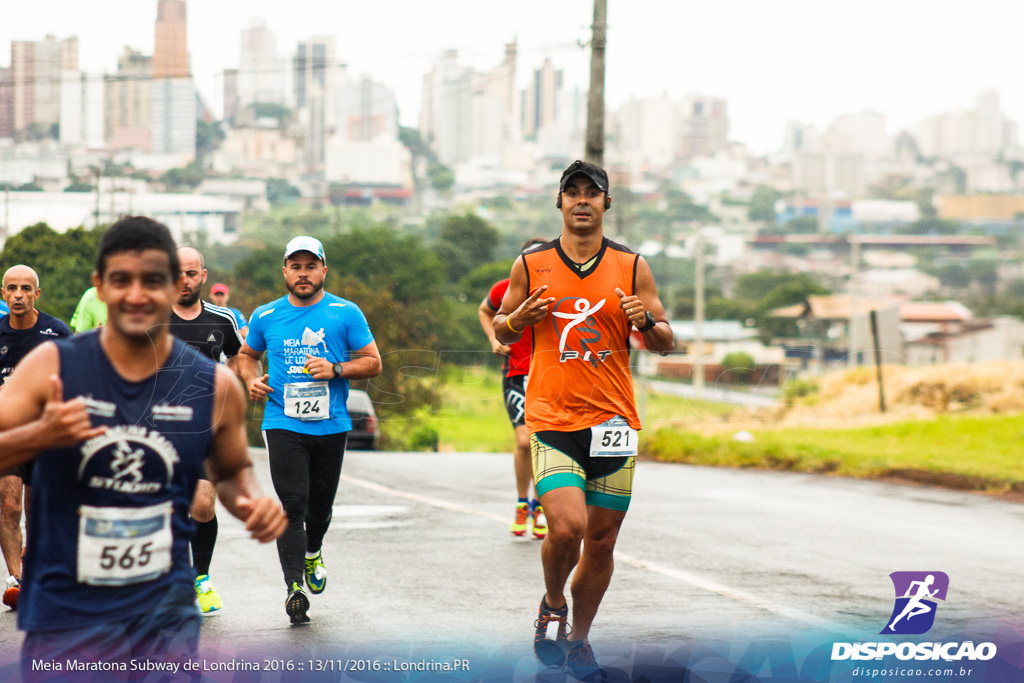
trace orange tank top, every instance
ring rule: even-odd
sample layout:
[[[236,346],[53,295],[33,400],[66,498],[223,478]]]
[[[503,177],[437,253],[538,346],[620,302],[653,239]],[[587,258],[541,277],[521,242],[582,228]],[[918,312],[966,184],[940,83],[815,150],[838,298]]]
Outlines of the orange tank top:
[[[533,326],[534,342],[526,394],[526,422],[530,431],[576,431],[595,426],[615,416],[622,416],[634,430],[641,428],[636,408],[629,362],[629,337],[631,325],[621,307],[616,287],[631,296],[634,292],[638,254],[604,237],[599,253],[586,269],[580,270],[563,252],[558,239],[523,255],[529,293],[544,285],[549,286],[543,297],[555,297],[546,318]]]

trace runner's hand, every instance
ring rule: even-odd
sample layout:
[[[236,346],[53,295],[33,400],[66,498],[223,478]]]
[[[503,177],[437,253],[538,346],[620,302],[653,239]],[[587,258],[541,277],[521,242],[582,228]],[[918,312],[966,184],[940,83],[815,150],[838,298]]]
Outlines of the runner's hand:
[[[537,324],[546,318],[549,305],[555,302],[555,297],[550,297],[542,299],[539,297],[547,290],[548,286],[544,285],[535,290],[513,313],[508,316],[512,319],[510,323],[514,329],[520,329]]]
[[[108,429],[104,426],[93,427],[84,402],[77,398],[63,402],[63,383],[58,375],[50,375],[51,395],[41,417],[44,433],[49,448],[69,447],[104,433]]]
[[[511,350],[509,346],[502,344],[496,340],[491,341],[492,351],[495,355],[507,356]]]
[[[273,499],[265,496],[253,499],[240,495],[235,501],[243,520],[246,522],[246,529],[253,539],[263,543],[267,543],[275,540],[282,535],[287,526],[287,519],[279,503]]]
[[[646,323],[646,310],[641,300],[637,296],[633,295],[627,296],[621,289],[617,288],[614,290],[620,299],[620,307],[625,313],[632,324],[638,328],[642,326]]]
[[[318,380],[329,380],[335,378],[335,374],[332,363],[325,358],[318,357],[307,354],[307,360],[304,367],[309,375]]]
[[[250,383],[248,388],[249,390],[250,400],[257,401],[263,398],[269,393],[274,391],[268,384],[269,378],[269,374],[264,374],[263,376],[254,378]]]

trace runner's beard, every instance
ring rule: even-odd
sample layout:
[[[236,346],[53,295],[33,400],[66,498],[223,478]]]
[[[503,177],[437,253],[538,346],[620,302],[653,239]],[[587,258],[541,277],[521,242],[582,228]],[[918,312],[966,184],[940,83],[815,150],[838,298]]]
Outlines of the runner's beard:
[[[200,289],[190,290],[190,293],[179,297],[178,305],[184,307],[189,307],[195,304],[200,299]]]
[[[300,294],[298,291],[298,285],[294,286],[286,285],[290,293],[300,300],[307,300],[317,295],[323,288],[323,281],[318,284],[308,283],[305,284],[312,285],[313,288],[310,294]]]

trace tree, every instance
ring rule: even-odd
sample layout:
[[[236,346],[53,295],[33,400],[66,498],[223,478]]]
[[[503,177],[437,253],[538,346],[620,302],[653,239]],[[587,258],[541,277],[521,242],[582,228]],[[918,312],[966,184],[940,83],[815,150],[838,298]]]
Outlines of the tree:
[[[72,184],[64,188],[63,192],[74,193],[89,193],[94,191],[95,187],[91,184],[78,182],[73,182]]]
[[[812,294],[826,294],[830,292],[813,276],[803,273],[796,274],[777,271],[759,271],[742,275],[738,278],[733,291],[735,298],[746,301],[761,303],[770,296],[775,290],[786,291],[791,291],[793,300],[783,302],[780,306],[798,302]]]
[[[725,379],[731,383],[744,384],[749,383],[755,368],[755,360],[751,355],[744,352],[733,352],[726,355],[723,359],[721,365],[725,376],[719,379]]]
[[[225,138],[225,134],[219,121],[208,123],[201,119],[197,119],[196,136],[196,158],[199,163],[204,162],[210,154],[217,150]]]
[[[45,190],[40,186],[33,182],[27,182],[16,188],[15,187],[16,191],[25,192],[42,192]]]
[[[819,218],[810,216],[801,216],[793,219],[781,226],[784,234],[816,234],[820,231]]]
[[[748,216],[751,221],[759,221],[775,225],[776,219],[775,203],[782,197],[782,193],[766,185],[759,185],[755,190],[749,205]]]
[[[194,189],[202,183],[206,176],[205,170],[199,162],[193,161],[184,167],[171,169],[166,172],[160,177],[160,181],[168,190],[177,191],[183,191],[187,189]]]
[[[438,243],[434,247],[434,251],[446,268],[449,282],[457,282],[479,265],[492,261],[494,247],[498,242],[499,232],[485,220],[474,214],[467,214],[462,216],[448,216],[441,224]]]
[[[95,259],[103,229],[92,230],[80,227],[59,234],[44,223],[38,223],[23,230],[8,239],[0,258],[0,274],[15,265],[22,264],[32,267],[38,273],[42,292],[38,308],[67,322],[73,313],[81,294],[91,285],[91,275],[95,266]]]
[[[257,102],[250,105],[254,117],[258,119],[265,118],[272,118],[277,120],[279,126],[288,120],[292,114],[291,110],[286,106],[276,103],[269,103]]]
[[[301,197],[301,192],[296,188],[283,179],[271,178],[267,180],[267,199],[272,203],[290,203],[295,199]]]
[[[450,168],[440,163],[431,163],[428,167],[427,173],[431,186],[436,190],[441,192],[449,190],[454,185],[455,179],[455,174]]]

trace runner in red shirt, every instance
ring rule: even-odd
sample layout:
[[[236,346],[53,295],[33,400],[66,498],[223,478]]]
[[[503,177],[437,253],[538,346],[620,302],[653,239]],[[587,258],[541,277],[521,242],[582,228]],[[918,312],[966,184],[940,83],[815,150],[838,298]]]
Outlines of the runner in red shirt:
[[[510,281],[506,278],[494,285],[479,307],[479,317],[481,325],[491,344],[492,352],[504,356],[503,369],[503,393],[506,409],[516,435],[516,446],[514,454],[514,467],[518,500],[515,519],[509,530],[514,536],[524,536],[529,525],[535,538],[542,539],[546,535],[547,527],[542,507],[536,499],[529,501],[529,494],[533,476],[530,446],[530,433],[525,424],[525,396],[532,349],[532,329],[518,341],[507,347],[496,340],[492,321],[500,306]],[[536,246],[546,243],[543,239],[531,239],[524,244],[521,251],[526,252]]]

